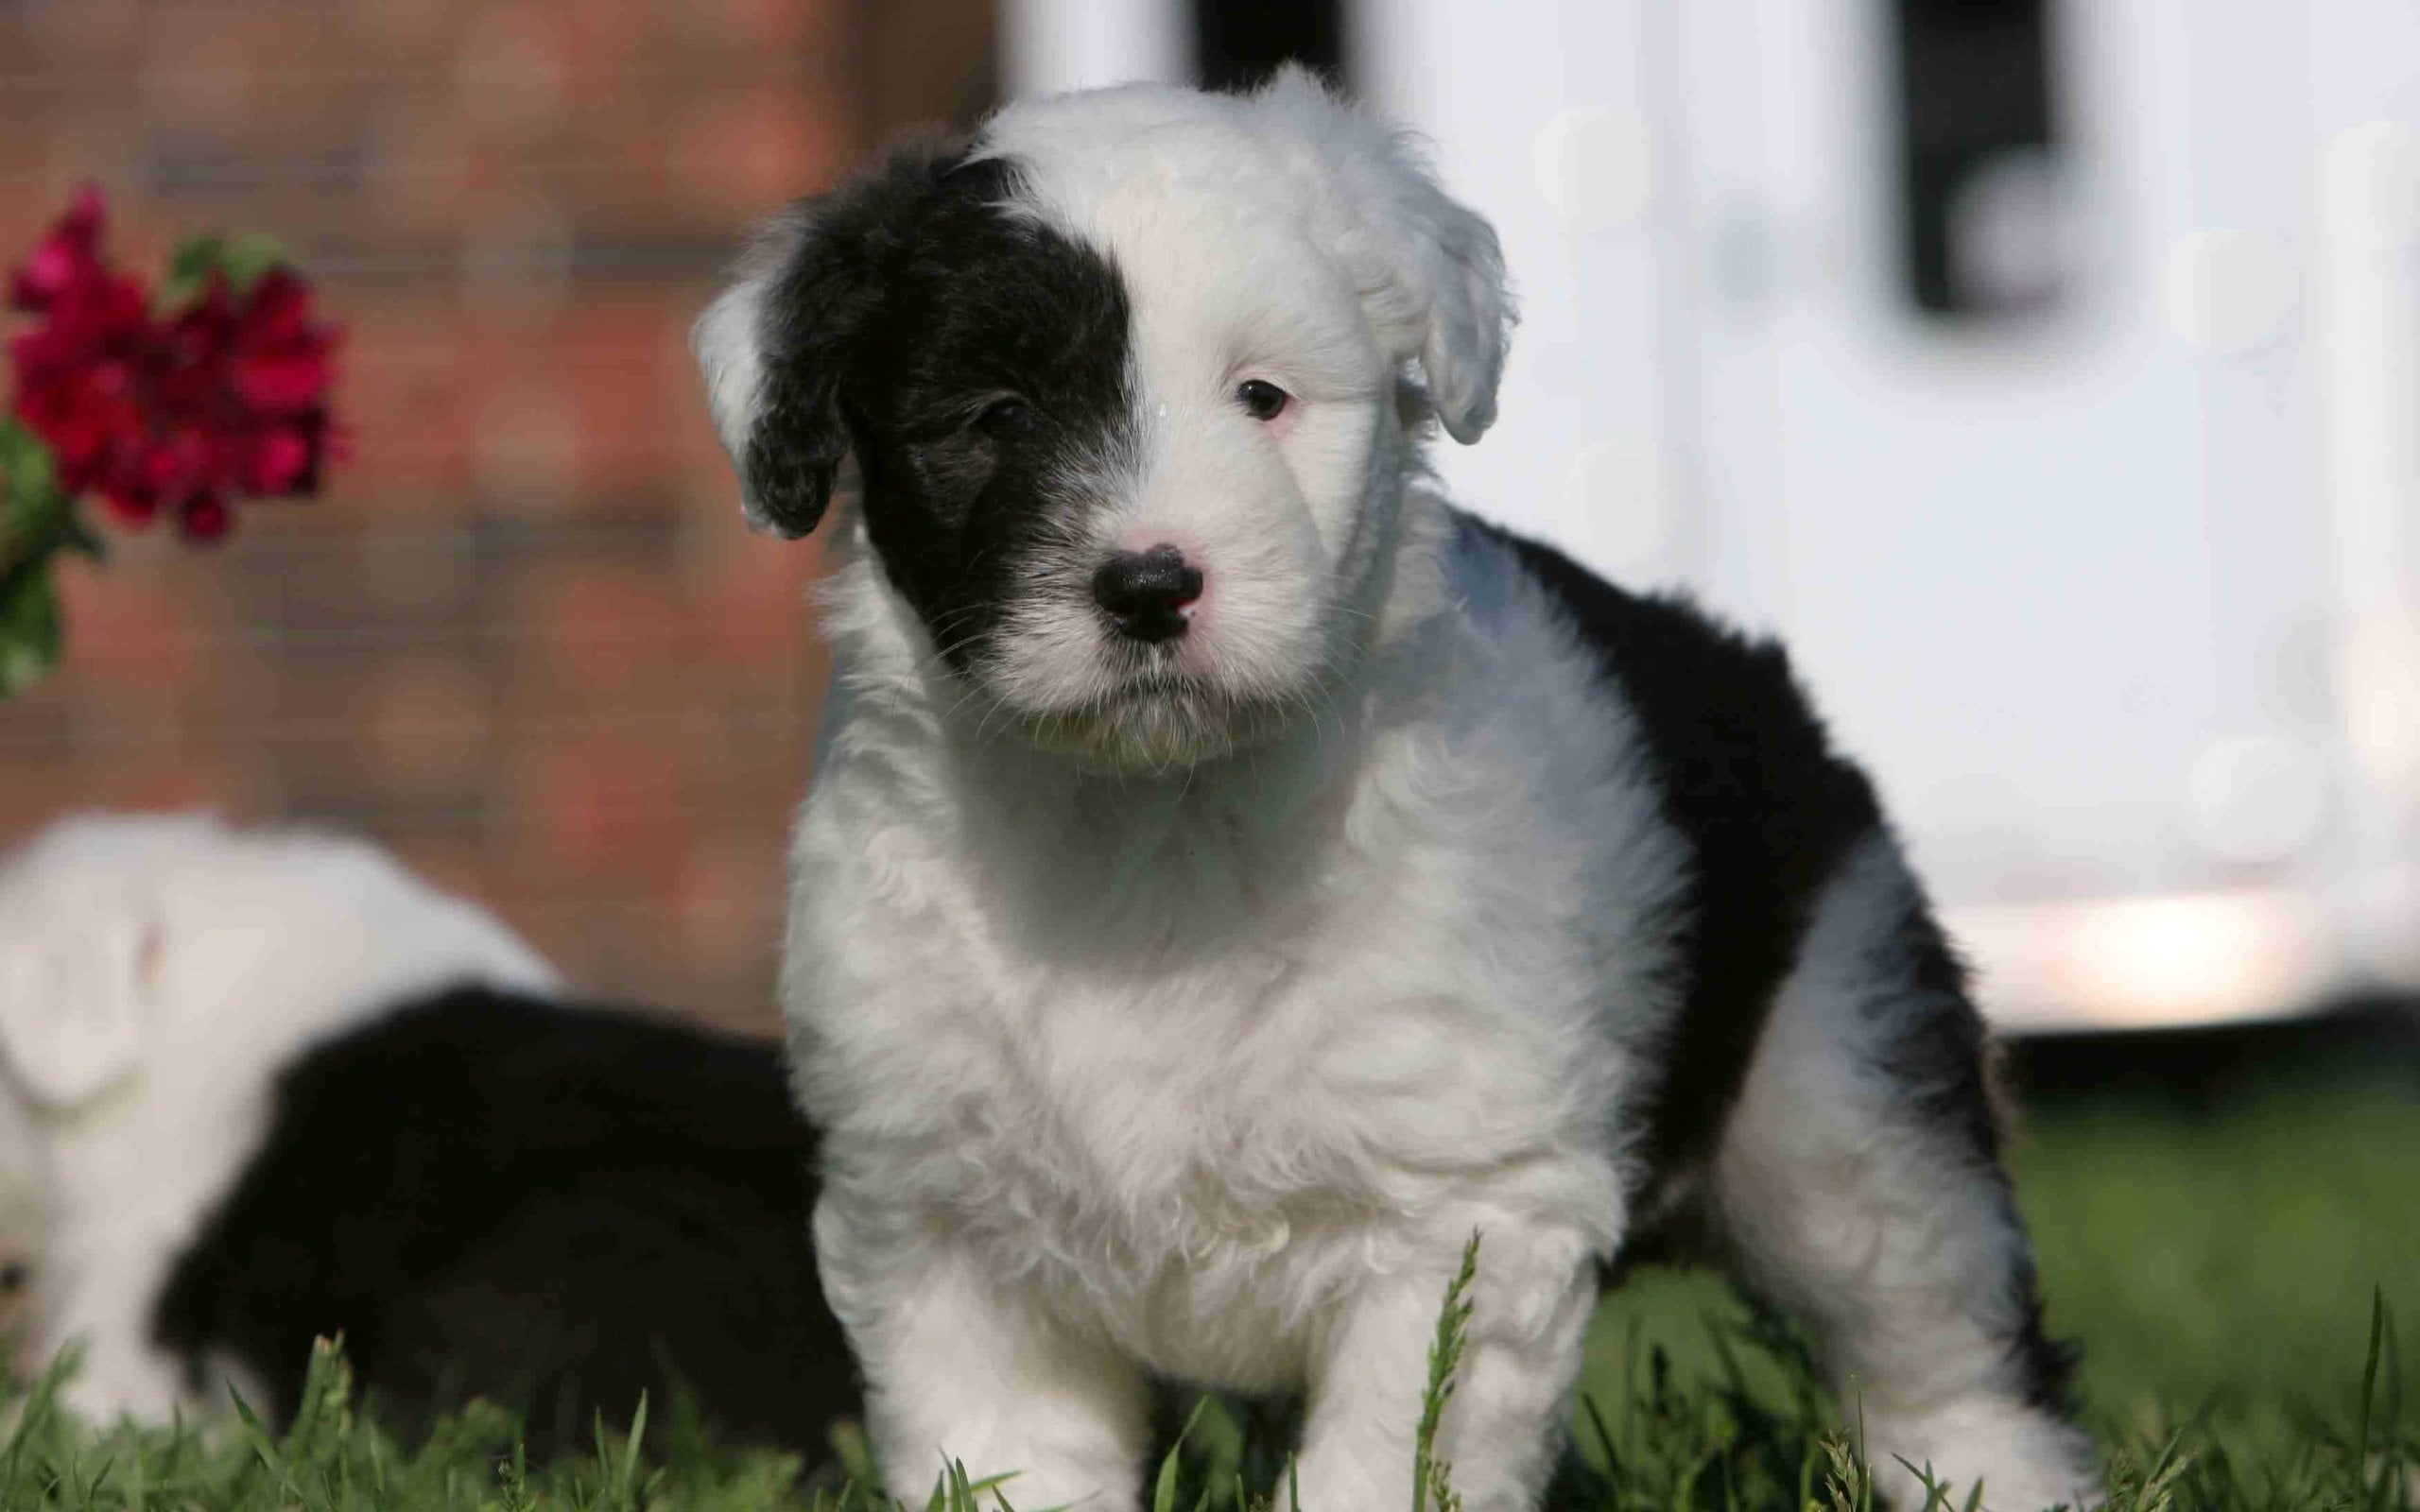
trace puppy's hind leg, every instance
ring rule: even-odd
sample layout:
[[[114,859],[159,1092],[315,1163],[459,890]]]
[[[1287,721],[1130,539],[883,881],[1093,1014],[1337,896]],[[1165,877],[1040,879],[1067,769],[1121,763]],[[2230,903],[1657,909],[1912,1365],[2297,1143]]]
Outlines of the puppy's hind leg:
[[[1717,1222],[1747,1281],[1811,1324],[1853,1430],[1860,1420],[1877,1486],[1904,1512],[1923,1506],[1924,1491],[1901,1459],[1951,1485],[1951,1506],[1961,1506],[1978,1481],[1989,1512],[2023,1512],[2099,1499],[2091,1446],[2067,1415],[2066,1356],[2043,1335],[2030,1248],[2000,1160],[2000,1134],[1988,1093],[1984,1029],[1921,891],[1886,836],[1854,851],[1822,895],[1794,968],[1778,996],[1710,1176]]]

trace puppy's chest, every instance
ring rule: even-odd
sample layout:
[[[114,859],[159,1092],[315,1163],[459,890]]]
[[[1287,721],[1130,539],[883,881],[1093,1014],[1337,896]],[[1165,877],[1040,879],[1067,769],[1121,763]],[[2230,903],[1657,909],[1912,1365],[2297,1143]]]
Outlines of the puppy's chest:
[[[1425,1184],[1554,1143],[1569,1135],[1576,1070],[1567,1052],[1587,992],[1565,969],[1541,976],[1508,968],[1495,936],[1439,919],[1437,902],[1375,876],[1270,918],[1209,951],[1045,959],[1004,946],[979,913],[937,911],[886,932],[882,1002],[833,1007],[851,1022],[826,1049],[857,1060],[823,1080],[862,1091],[886,1085],[885,1065],[915,1063],[922,1085],[914,1138],[933,1148],[932,1177],[957,1172],[949,1201],[1020,1222],[1044,1223],[1144,1257],[1260,1243],[1315,1211],[1325,1220],[1398,1206]],[[896,1128],[896,1107],[859,1107]]]
[[[951,1043],[968,1073],[948,1095],[957,1133],[994,1170],[1028,1168],[1038,1179],[1128,1195],[1138,1206],[1165,1195],[1201,1208],[1231,1194],[1256,1205],[1301,1188],[1351,1187],[1354,1164],[1403,1137],[1385,1124],[1389,1102],[1403,1094],[1446,1095],[1458,1022],[1473,1016],[1438,1002],[1413,1003],[1337,936],[1325,960],[1315,937],[1287,931],[1189,960],[994,964],[966,971],[988,954],[969,940],[945,974],[970,986],[961,995],[930,1004],[929,1041]]]
[[[793,934],[790,1010],[805,1031],[810,1108],[884,1203],[911,1202],[984,1251],[998,1274],[1024,1274],[1127,1339],[1138,1354],[1177,1371],[1235,1379],[1243,1363],[1184,1358],[1186,1317],[1223,1316],[1279,1354],[1296,1324],[1278,1316],[1243,1326],[1256,1297],[1283,1297],[1293,1314],[1409,1246],[1467,1233],[1467,1204],[1602,1194],[1621,1060],[1609,1037],[1614,921],[1565,827],[1530,823],[1518,786],[1472,782],[1441,823],[1427,810],[1380,807],[1321,832],[1303,868],[1200,868],[1231,893],[1168,894],[1167,867],[1115,885],[1085,872],[1087,833],[1073,826],[1048,854],[1063,880],[1037,873],[1022,892],[996,888],[961,846],[918,829],[822,826],[809,809],[810,928]]]
[[[1153,989],[1063,977],[1029,1002],[988,1004],[989,1023],[964,1032],[993,1045],[993,1073],[957,1087],[931,1161],[951,1228],[986,1254],[999,1275],[1022,1275],[1063,1314],[1103,1328],[1138,1357],[1171,1374],[1265,1387],[1283,1380],[1301,1342],[1305,1312],[1397,1252],[1421,1226],[1422,1211],[1452,1185],[1449,1169],[1480,1159],[1480,1138],[1462,1144],[1445,1130],[1476,1131],[1485,1113],[1461,1072],[1473,1051],[1450,1026],[1456,1015],[1383,1001],[1351,1002],[1358,983],[1280,962],[1229,959],[1219,971],[1178,973]]]

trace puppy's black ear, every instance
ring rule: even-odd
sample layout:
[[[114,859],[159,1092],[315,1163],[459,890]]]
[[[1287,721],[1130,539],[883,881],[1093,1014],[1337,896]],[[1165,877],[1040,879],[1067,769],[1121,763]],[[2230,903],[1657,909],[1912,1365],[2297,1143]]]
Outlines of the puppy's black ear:
[[[883,163],[826,195],[801,201],[762,227],[727,288],[694,324],[692,338],[717,428],[739,475],[746,516],[752,525],[791,539],[807,535],[821,518],[849,443],[840,399],[858,344],[881,306],[888,271],[943,174],[963,151],[931,144],[898,150]]]

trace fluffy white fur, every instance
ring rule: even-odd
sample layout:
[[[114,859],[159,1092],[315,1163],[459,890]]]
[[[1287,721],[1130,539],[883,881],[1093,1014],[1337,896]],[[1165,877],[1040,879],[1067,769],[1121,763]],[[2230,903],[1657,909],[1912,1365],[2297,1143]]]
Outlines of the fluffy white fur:
[[[1039,580],[981,679],[951,674],[870,551],[859,514],[837,512],[826,620],[837,666],[815,781],[798,818],[784,991],[804,1104],[827,1133],[827,1185],[816,1225],[824,1284],[867,1371],[873,1437],[895,1495],[918,1497],[949,1454],[977,1474],[1013,1471],[1018,1504],[1131,1508],[1141,1482],[1146,1375],[1309,1394],[1300,1496],[1313,1512],[1387,1512],[1405,1504],[1426,1349],[1444,1286],[1470,1234],[1486,1236],[1469,1349],[1440,1447],[1472,1512],[1515,1512],[1535,1503],[1571,1393],[1599,1271],[1630,1229],[1628,1116],[1674,1006],[1666,905],[1688,865],[1635,761],[1634,718],[1509,554],[1460,535],[1418,461],[1423,407],[1466,442],[1489,424],[1511,316],[1492,232],[1443,195],[1402,144],[1295,75],[1249,98],[1140,87],[1011,107],[978,140],[1025,170],[1013,208],[1109,253],[1132,292],[1141,445],[1053,574],[1083,572],[1106,551],[1175,541],[1209,582],[1175,657],[1217,699],[1126,698],[1083,598]],[[1850,1082],[1837,1040],[1889,985],[1859,981],[1856,941],[1887,900],[1888,851],[1842,878],[1759,1062],[1720,1184],[1774,1274],[1821,1295],[1871,1401],[1875,1456],[1919,1455],[2012,1512],[2089,1490],[2081,1442],[2008,1395],[1964,1325],[1960,1256],[2007,1241],[1930,1208],[1938,1173],[1868,1158],[1890,1112]],[[771,257],[759,257],[698,333],[723,433],[744,453]],[[1296,397],[1280,424],[1255,423],[1230,398],[1252,376]],[[1402,402],[1407,364],[1425,378],[1425,397]]]
[[[1898,971],[1895,926],[1923,903],[1904,860],[1888,838],[1876,835],[1853,855],[1831,884],[1775,1005],[1712,1174],[1716,1205],[1746,1269],[1764,1292],[1793,1308],[1825,1343],[1844,1399],[1862,1424],[1877,1482],[1900,1506],[1922,1506],[1925,1496],[1907,1466],[1927,1467],[1964,1487],[1980,1479],[1993,1509],[2083,1503],[2095,1496],[2086,1446],[2072,1427],[2024,1403],[2017,1364],[2007,1352],[2016,1300],[2005,1284],[2009,1256],[2026,1243],[1992,1189],[1908,1108],[1910,1091],[1877,1074],[1882,1037],[1937,1008]]]
[[[543,991],[556,986],[554,971],[490,915],[432,889],[372,845],[312,833],[235,831],[203,816],[89,814],[60,820],[0,861],[0,1218],[34,1260],[23,1364],[43,1364],[71,1343],[81,1345],[83,1365],[66,1388],[66,1402],[97,1422],[127,1413],[149,1421],[220,1405],[193,1392],[178,1364],[151,1343],[152,1312],[176,1255],[252,1154],[265,1126],[273,1077],[302,1050],[415,993],[467,980]]]
[[[692,346],[700,360],[709,409],[725,450],[736,459],[745,455],[766,374],[756,333],[769,284],[805,227],[796,216],[781,216],[764,226],[741,259],[730,288],[702,314],[692,331]],[[743,489],[745,517],[755,529],[769,528],[753,491]]]

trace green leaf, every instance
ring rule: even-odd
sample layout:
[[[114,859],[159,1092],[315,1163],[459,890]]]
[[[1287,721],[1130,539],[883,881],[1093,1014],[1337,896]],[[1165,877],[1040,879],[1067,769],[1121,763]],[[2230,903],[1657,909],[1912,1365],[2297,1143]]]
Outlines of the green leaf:
[[[46,558],[20,563],[0,576],[0,697],[14,696],[39,681],[58,662],[61,644],[61,623]]]
[[[1198,1399],[1183,1428],[1164,1457],[1157,1475],[1151,1512],[1176,1512],[1175,1502],[1183,1448],[1198,1423],[1210,1399],[1205,1396]]]
[[[0,522],[11,542],[39,541],[48,533],[64,504],[55,486],[55,465],[50,452],[38,438],[13,420],[0,420],[0,486],[5,486],[5,514],[0,514]]]
[[[191,238],[181,244],[172,255],[167,275],[170,282],[199,282],[220,266],[226,253],[226,243],[223,237],[214,234]]]
[[[227,245],[220,266],[237,294],[249,293],[254,284],[270,270],[293,261],[283,244],[265,234],[249,233],[236,237]]]
[[[221,269],[226,254],[226,241],[216,234],[192,238],[179,245],[172,257],[161,288],[159,303],[164,310],[186,303],[199,294],[213,273]]]
[[[160,296],[162,309],[173,309],[199,297],[214,274],[224,277],[233,294],[244,295],[268,271],[292,261],[286,248],[274,238],[256,232],[230,236],[216,234],[196,237],[181,245],[174,255]]]
[[[12,417],[0,416],[0,476],[7,477],[12,491],[27,484],[27,479],[38,478],[46,487],[52,475],[50,453],[38,437]]]

